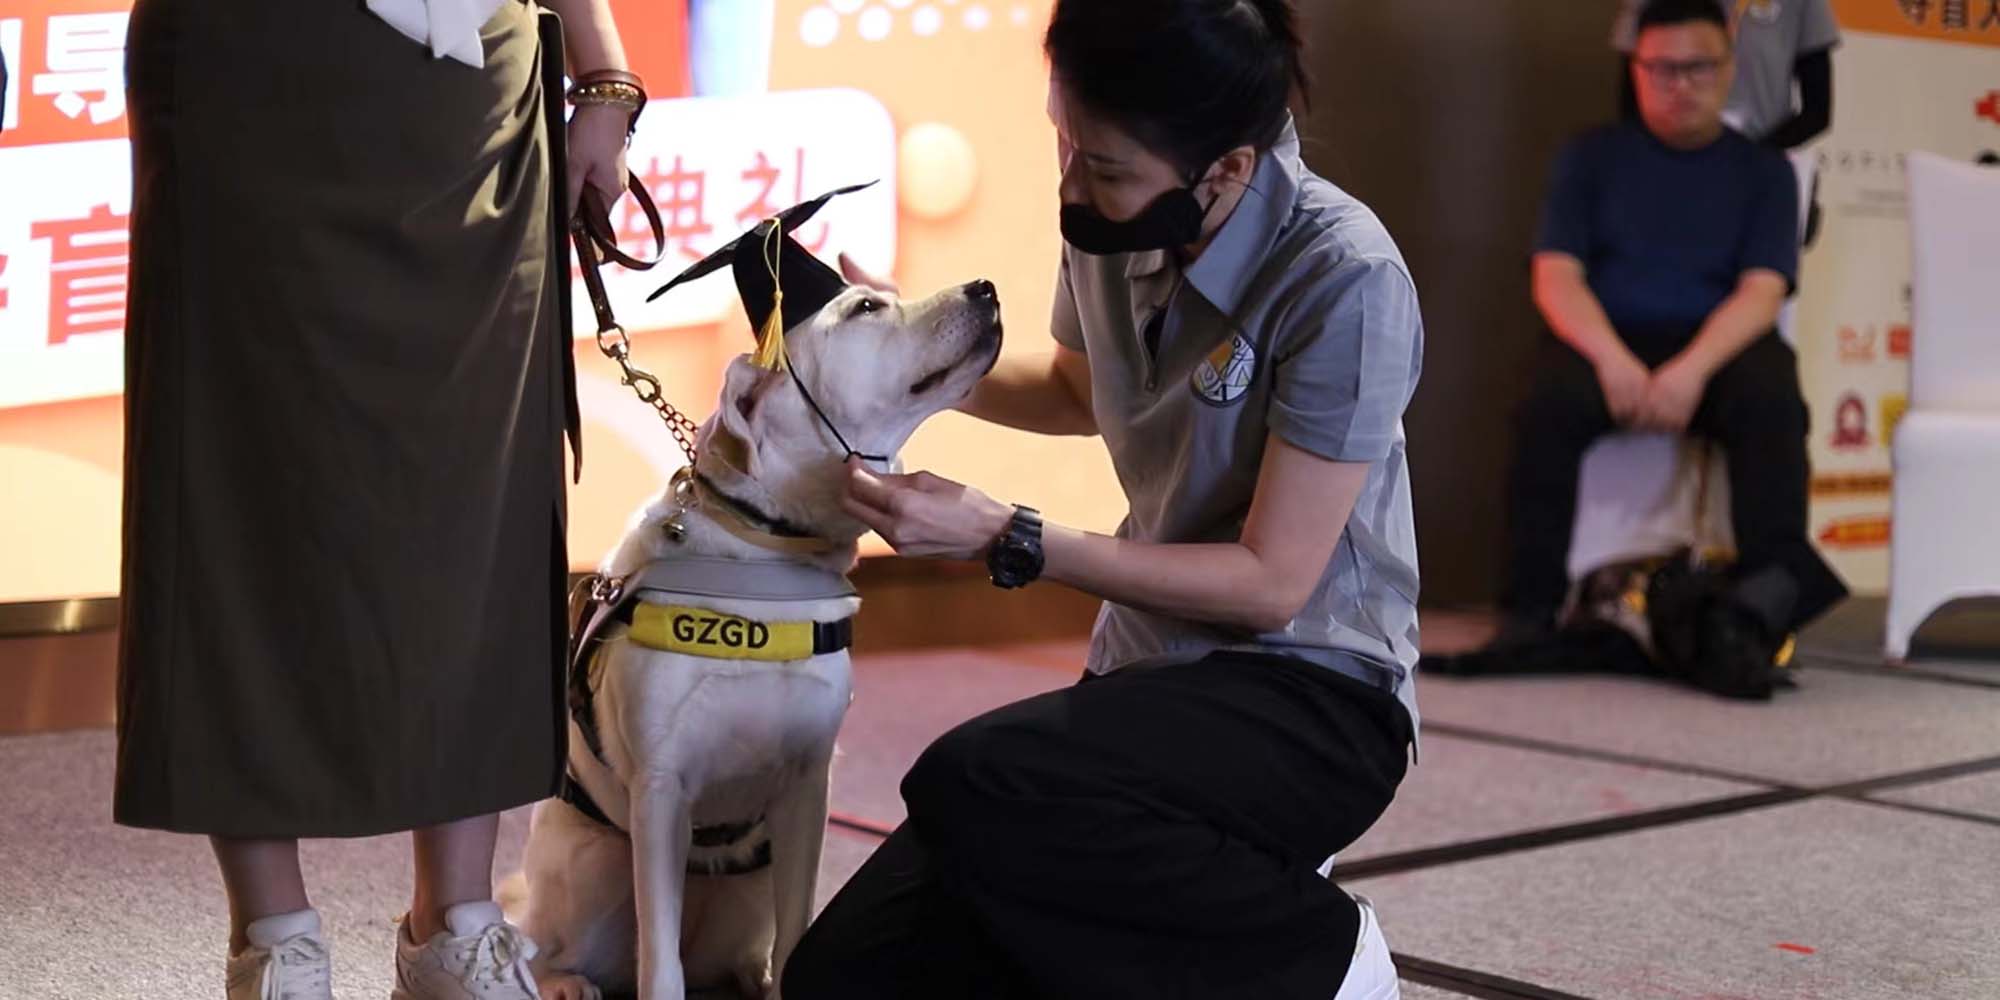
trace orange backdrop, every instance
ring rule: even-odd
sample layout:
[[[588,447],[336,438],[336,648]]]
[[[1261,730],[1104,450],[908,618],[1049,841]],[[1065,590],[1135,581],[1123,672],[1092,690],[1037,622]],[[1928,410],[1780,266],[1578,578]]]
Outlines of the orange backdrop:
[[[1046,322],[1059,247],[1052,132],[1042,112],[1046,69],[1039,45],[1049,1],[982,3],[941,0],[864,5],[857,0],[775,0],[768,86],[773,93],[849,87],[870,95],[889,111],[899,149],[893,276],[912,295],[982,276],[998,283],[1009,322],[1009,354],[1045,350]],[[117,587],[122,402],[115,396],[99,396],[0,410],[0,602],[114,593]],[[1082,527],[1109,528],[1123,512],[1122,500],[1097,442],[1033,438],[948,414],[924,428],[903,455],[907,464],[972,483],[1002,498],[1038,505],[1053,517]],[[662,486],[659,458],[666,432],[640,428],[651,418],[584,339],[576,342],[586,417],[585,481],[572,492],[571,551],[576,566],[591,565],[612,545],[633,510]],[[700,420],[711,410],[724,364],[751,342],[739,310],[719,324],[635,332],[634,355],[661,375],[671,397]],[[689,94],[687,0],[613,0],[630,53],[658,98]],[[104,9],[103,0],[0,0],[0,21],[53,8]],[[970,194],[912,209],[912,200],[970,180]],[[691,134],[671,141],[692,148],[710,138]],[[0,232],[0,256],[20,237]],[[911,135],[952,142],[913,144]]]

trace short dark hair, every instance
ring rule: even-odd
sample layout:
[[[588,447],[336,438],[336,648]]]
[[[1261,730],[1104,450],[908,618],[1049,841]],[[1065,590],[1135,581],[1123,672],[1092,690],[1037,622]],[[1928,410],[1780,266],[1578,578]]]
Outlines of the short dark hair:
[[[1636,31],[1642,33],[1651,27],[1675,26],[1699,22],[1713,23],[1727,34],[1730,29],[1729,15],[1720,0],[1650,0],[1638,16]]]
[[[1303,45],[1293,0],[1058,0],[1044,42],[1054,75],[1070,96],[1092,113],[1113,121],[1147,148],[1190,176],[1239,145],[1268,150],[1282,135],[1294,92],[1303,97],[1310,83],[1302,57]]]

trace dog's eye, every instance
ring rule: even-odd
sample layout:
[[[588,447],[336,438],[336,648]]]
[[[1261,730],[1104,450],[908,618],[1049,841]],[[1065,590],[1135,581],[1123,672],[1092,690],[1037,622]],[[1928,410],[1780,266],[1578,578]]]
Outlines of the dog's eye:
[[[879,312],[883,307],[882,303],[872,298],[864,298],[857,301],[848,314],[850,319]]]

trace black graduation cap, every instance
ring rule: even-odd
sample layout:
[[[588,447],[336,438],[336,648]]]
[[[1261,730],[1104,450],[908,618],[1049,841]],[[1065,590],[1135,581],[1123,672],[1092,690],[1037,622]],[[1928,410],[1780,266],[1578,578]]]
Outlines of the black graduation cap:
[[[782,364],[782,335],[814,316],[849,286],[842,276],[790,236],[834,197],[863,190],[877,182],[872,181],[830,191],[760,222],[756,227],[683,272],[647,298],[651,301],[682,284],[711,274],[730,265],[740,297],[759,340],[757,356],[760,365],[773,368]]]

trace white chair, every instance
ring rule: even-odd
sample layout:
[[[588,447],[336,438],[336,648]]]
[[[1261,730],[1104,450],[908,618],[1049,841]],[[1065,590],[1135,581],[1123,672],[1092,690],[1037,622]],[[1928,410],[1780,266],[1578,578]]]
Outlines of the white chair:
[[[1726,459],[1720,447],[1659,432],[1618,432],[1596,443],[1586,454],[1579,479],[1578,504],[1567,567],[1572,583],[1596,568],[1612,562],[1668,552],[1685,546],[1705,551],[1734,551],[1734,539],[1730,520]],[[1789,156],[1799,187],[1799,238],[1804,239],[1818,157],[1809,150],[1798,150]],[[1794,321],[1796,298],[1787,301],[1777,325],[1786,343],[1795,343]]]
[[[1893,516],[1885,652],[1892,661],[1906,657],[1911,636],[1927,617],[1948,602],[1965,597],[2000,596],[2000,309],[1993,296],[2000,285],[2000,171],[1917,151],[1908,156],[1909,215],[1913,244],[1913,322],[1908,407],[1893,440]]]

